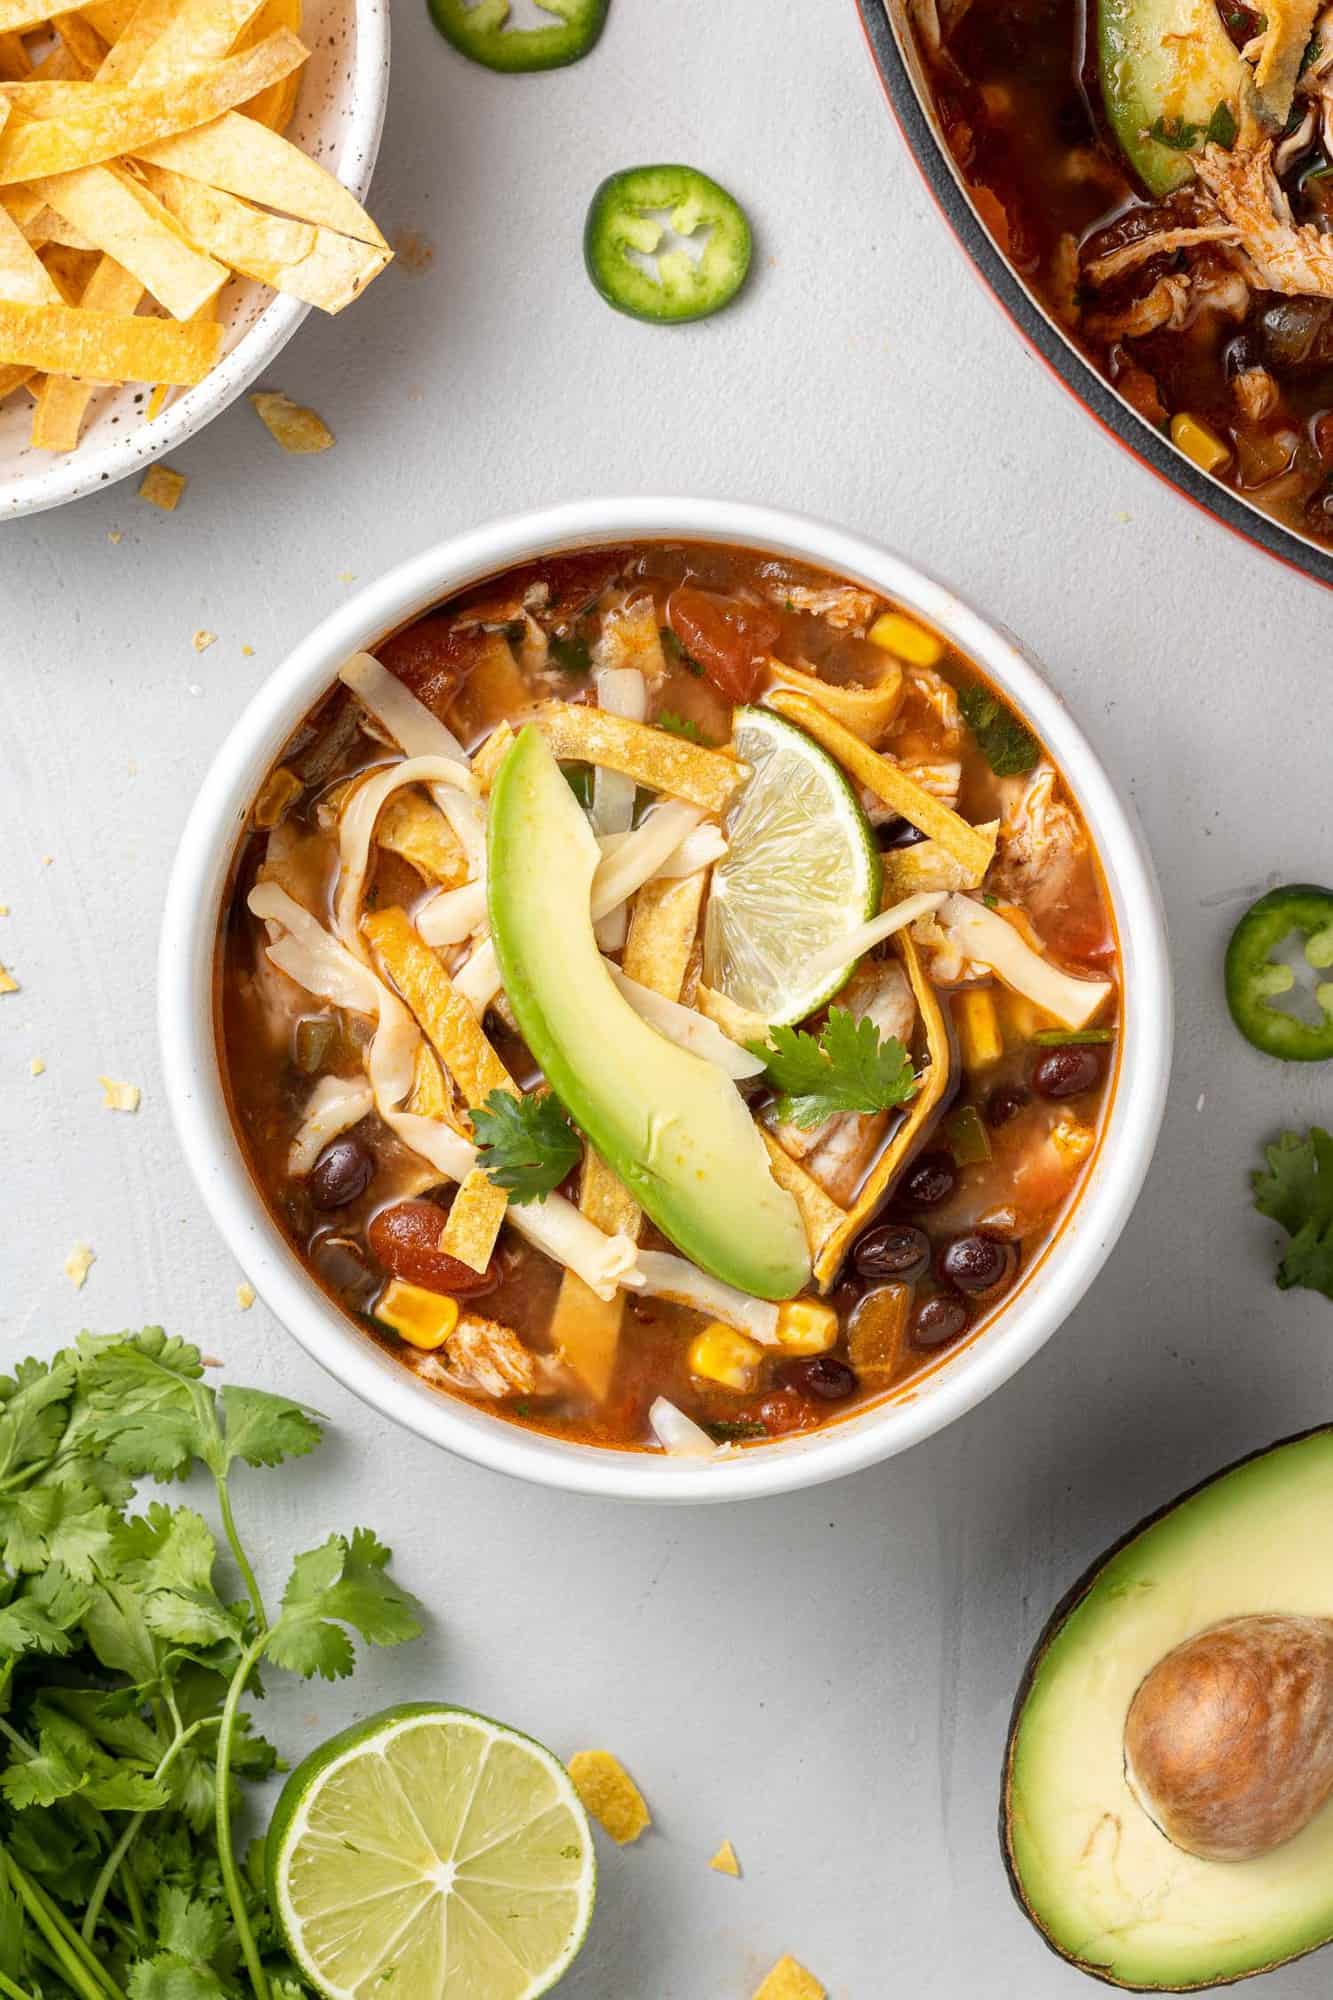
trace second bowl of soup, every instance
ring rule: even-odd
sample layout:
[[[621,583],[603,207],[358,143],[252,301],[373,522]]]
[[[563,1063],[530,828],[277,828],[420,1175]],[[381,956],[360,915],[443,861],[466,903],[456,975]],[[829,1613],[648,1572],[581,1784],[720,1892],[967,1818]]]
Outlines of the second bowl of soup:
[[[1083,738],[1016,650],[943,589],[883,552],[813,522],[715,503],[635,502],[567,509],[485,531],[403,567],[322,628],[260,694],[217,761],[186,832],[170,895],[162,963],[163,1036],[171,1093],[187,1152],[232,1247],[281,1318],[349,1386],[427,1436],[499,1468],[585,1490],[696,1499],[774,1490],[850,1471],[939,1427],[1009,1374],[1066,1314],[1105,1257],[1145,1172],[1165,1088],[1170,1005],[1158,903],[1141,848]]]

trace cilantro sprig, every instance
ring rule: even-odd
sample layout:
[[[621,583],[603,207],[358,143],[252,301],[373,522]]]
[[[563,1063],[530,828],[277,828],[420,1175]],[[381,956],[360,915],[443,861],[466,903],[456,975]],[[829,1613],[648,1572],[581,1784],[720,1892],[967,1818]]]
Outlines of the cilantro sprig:
[[[1031,769],[1040,758],[1040,746],[1030,731],[991,691],[976,683],[959,691],[959,708],[982,753],[996,776],[1021,775]]]
[[[1268,1170],[1252,1174],[1254,1204],[1260,1213],[1278,1222],[1291,1238],[1275,1273],[1279,1288],[1310,1288],[1333,1300],[1333,1135],[1317,1125],[1303,1135],[1289,1130],[1264,1150]]]
[[[238,1863],[233,1840],[239,1781],[264,1778],[278,1762],[243,1706],[261,1662],[308,1677],[338,1678],[354,1668],[352,1632],[371,1644],[397,1644],[421,1631],[417,1605],[388,1575],[389,1553],[366,1528],[332,1536],[295,1558],[276,1614],[271,1617],[234,1509],[232,1482],[240,1467],[269,1468],[310,1452],[322,1438],[321,1422],[303,1406],[261,1390],[209,1384],[196,1348],[153,1327],[136,1334],[83,1338],[48,1362],[26,1359],[0,1381],[0,1996],[25,2000],[305,2000],[306,1989],[282,1954],[259,1867]],[[210,1476],[223,1539],[241,1589],[218,1575],[219,1540],[201,1511],[156,1497],[129,1513],[139,1479],[170,1484],[200,1470]]]
[[[655,720],[655,726],[661,730],[686,740],[702,745],[706,740],[699,724],[691,718],[685,717],[676,712],[667,710],[660,713]]]
[[[779,1094],[776,1107],[779,1120],[809,1129],[838,1112],[870,1113],[903,1104],[916,1094],[917,1082],[909,1055],[897,1037],[881,1038],[875,1023],[866,1016],[858,1020],[847,1010],[833,1007],[819,1036],[787,1027],[772,1027],[768,1043],[747,1043],[750,1052],[765,1061],[767,1079]]]
[[[472,1111],[472,1121],[479,1148],[479,1163],[495,1184],[509,1191],[511,1201],[518,1206],[542,1199],[556,1189],[581,1158],[582,1146],[555,1097],[530,1094],[518,1097],[496,1089],[489,1094],[483,1107]]]

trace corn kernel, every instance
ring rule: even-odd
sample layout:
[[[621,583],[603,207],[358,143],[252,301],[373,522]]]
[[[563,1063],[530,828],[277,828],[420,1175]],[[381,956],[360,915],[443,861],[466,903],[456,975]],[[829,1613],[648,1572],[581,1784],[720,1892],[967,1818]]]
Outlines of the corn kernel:
[[[692,1374],[735,1390],[747,1390],[754,1386],[763,1357],[763,1348],[748,1336],[720,1322],[713,1322],[691,1340],[688,1352],[688,1366]]]
[[[974,1069],[995,1063],[1005,1051],[994,997],[989,989],[977,988],[963,991],[954,996],[953,1010],[965,1066]]]
[[[460,1311],[458,1303],[453,1297],[442,1295],[394,1278],[386,1288],[375,1310],[375,1317],[414,1347],[425,1350],[439,1349],[454,1331],[458,1323]]]
[[[834,1345],[838,1334],[837,1316],[830,1306],[816,1299],[802,1297],[781,1303],[778,1309],[777,1342],[785,1351],[806,1355],[826,1352]]]
[[[943,646],[936,636],[902,614],[884,613],[872,624],[867,635],[870,641],[911,664],[921,667],[933,667],[942,656]]]
[[[1057,1025],[1053,1016],[1022,995],[1006,990],[999,996],[1005,1022],[1017,1042],[1029,1042],[1037,1032]]]
[[[1081,1164],[1091,1152],[1095,1141],[1095,1132],[1091,1126],[1070,1117],[1064,1117],[1054,1126],[1050,1134],[1051,1141],[1066,1162],[1072,1164]]]
[[[1229,461],[1231,454],[1229,447],[1207,426],[1187,413],[1179,413],[1171,419],[1170,432],[1172,441],[1181,452],[1205,473],[1214,473]]]

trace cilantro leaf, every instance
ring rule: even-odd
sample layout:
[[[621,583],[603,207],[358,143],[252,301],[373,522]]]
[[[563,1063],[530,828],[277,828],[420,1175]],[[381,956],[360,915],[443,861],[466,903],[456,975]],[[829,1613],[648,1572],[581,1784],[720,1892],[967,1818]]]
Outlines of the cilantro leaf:
[[[1277,1143],[1264,1149],[1269,1171],[1253,1173],[1254,1203],[1259,1212],[1278,1222],[1291,1239],[1276,1271],[1277,1283],[1283,1289],[1299,1287],[1316,1290],[1333,1300],[1333,1134],[1314,1125],[1304,1136],[1292,1131],[1283,1133]]]
[[[229,1385],[222,1388],[218,1399],[224,1424],[224,1437],[229,1463],[239,1459],[254,1467],[274,1467],[289,1458],[309,1454],[322,1439],[322,1425],[314,1414],[301,1405],[266,1391]]]
[[[655,719],[654,726],[660,730],[700,745],[705,744],[705,737],[698,723],[673,711],[663,711]]]
[[[355,1656],[344,1626],[350,1625],[368,1644],[393,1645],[419,1636],[422,1626],[416,1601],[385,1574],[390,1553],[368,1529],[356,1529],[350,1540],[336,1533],[317,1548],[296,1557],[283,1599],[283,1608],[268,1637],[266,1655],[277,1665],[307,1677],[342,1678],[352,1671]]]
[[[199,1514],[186,1507],[173,1509],[154,1501],[145,1512],[126,1523],[117,1536],[117,1554],[122,1577],[143,1591],[145,1620],[152,1633],[187,1648],[239,1642],[243,1625],[235,1612],[223,1604],[213,1586],[212,1573],[217,1549],[210,1529]]]
[[[529,1094],[518,1098],[497,1089],[489,1094],[485,1106],[472,1112],[472,1121],[479,1147],[479,1162],[494,1184],[510,1191],[511,1200],[518,1206],[541,1199],[555,1190],[581,1158],[581,1144],[554,1096]]]
[[[987,688],[976,684],[959,691],[959,708],[982,753],[996,776],[1022,775],[1038,762],[1041,752],[1037,740],[1021,721]]]
[[[88,1589],[57,1562],[53,1562],[25,1584],[19,1595],[9,1596],[0,1612],[0,1655],[17,1655],[32,1651],[61,1656],[71,1651],[76,1643],[73,1635],[87,1612],[92,1597]]]
[[[749,1043],[747,1048],[765,1062],[768,1079],[779,1095],[776,1109],[780,1121],[808,1128],[839,1112],[874,1112],[904,1103],[916,1093],[917,1084],[909,1055],[897,1037],[881,1038],[874,1022],[867,1017],[856,1020],[848,1010],[833,1007],[819,1036],[785,1026],[771,1029],[769,1043]]]

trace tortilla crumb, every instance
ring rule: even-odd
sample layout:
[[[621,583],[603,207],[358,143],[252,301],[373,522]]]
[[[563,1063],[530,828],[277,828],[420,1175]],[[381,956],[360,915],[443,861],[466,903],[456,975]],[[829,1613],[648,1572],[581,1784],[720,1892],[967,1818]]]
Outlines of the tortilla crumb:
[[[95,1259],[95,1253],[88,1245],[76,1244],[66,1259],[64,1265],[64,1273],[76,1289],[82,1289]]]
[[[7,917],[10,913],[10,906],[7,904],[0,904],[0,917]]]
[[[712,1870],[734,1878],[741,1877],[741,1867],[733,1846],[730,1840],[724,1840],[710,1860],[708,1865]]]
[[[141,1097],[140,1088],[132,1083],[118,1082],[104,1075],[97,1078],[103,1090],[103,1108],[114,1111],[133,1113],[139,1108]]]
[[[248,1311],[256,1301],[256,1293],[253,1287],[247,1282],[241,1282],[236,1288],[236,1301],[238,1308],[242,1311]]]
[[[585,1807],[618,1845],[632,1844],[652,1823],[650,1811],[633,1780],[615,1757],[604,1749],[575,1753],[568,1763],[569,1775]]]
[[[165,511],[175,511],[187,483],[186,475],[162,465],[154,465],[148,469],[138,489],[138,496]]]
[[[337,582],[344,584],[349,584],[353,583],[357,580],[356,573],[345,570],[337,573]]]
[[[334,435],[314,411],[294,403],[282,392],[260,392],[250,394],[249,399],[270,434],[282,449],[290,454],[319,453],[332,447],[336,441]]]
[[[218,634],[201,627],[193,633],[192,644],[196,653],[202,653],[208,649],[217,642]]]
[[[789,1955],[783,1957],[770,1971],[753,1996],[753,2000],[827,2000],[826,1990],[812,1974]]]
[[[429,237],[413,229],[405,228],[393,236],[392,243],[398,268],[406,275],[413,277],[423,275],[433,265],[435,256],[435,245]]]
[[[121,530],[117,529],[108,530],[107,540],[114,545],[118,545],[123,540],[123,534]]]
[[[29,1069],[30,1073],[33,1077],[37,1077],[45,1073],[47,1065],[41,1057],[35,1056],[30,1060]]]
[[[254,648],[247,644],[242,644],[241,651],[243,657],[253,657],[255,652]]]
[[[19,983],[4,966],[0,963],[0,994],[12,993],[20,990]]]

